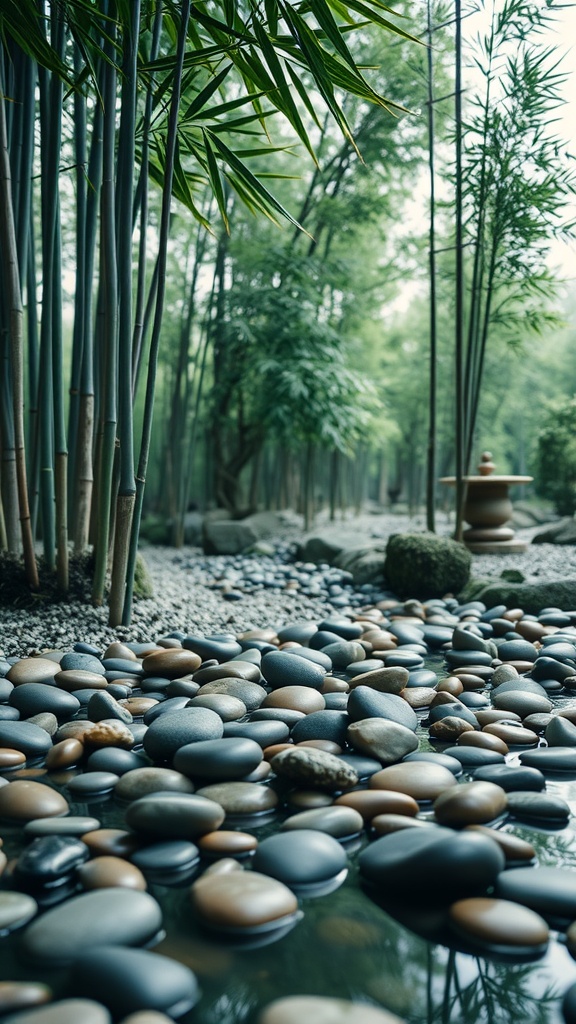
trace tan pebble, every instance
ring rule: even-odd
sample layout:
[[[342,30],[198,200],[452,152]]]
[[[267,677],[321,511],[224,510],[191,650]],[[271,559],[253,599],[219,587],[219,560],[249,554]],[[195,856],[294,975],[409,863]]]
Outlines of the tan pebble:
[[[22,1010],[49,1002],[52,998],[52,991],[48,985],[39,982],[27,981],[0,981],[0,1013],[4,1014],[13,1011]]]
[[[386,835],[412,827],[434,827],[434,824],[429,821],[401,814],[389,813],[377,814],[370,822],[370,826],[378,837]]]
[[[131,648],[119,641],[113,641],[106,649],[103,655],[103,659],[120,659],[134,661],[138,660],[136,655]]]
[[[107,688],[108,684],[107,680],[103,675],[85,670],[74,669],[72,670],[63,670],[58,672],[55,677],[55,681],[58,687],[69,692],[84,689],[91,689],[102,690]]]
[[[407,687],[401,691],[399,695],[414,709],[416,710],[430,707],[433,699],[436,695],[436,690],[431,687]]]
[[[67,814],[69,810],[69,804],[62,795],[50,787],[39,782],[22,779],[16,779],[0,789],[0,817],[20,821],[29,821],[37,818],[58,816]]]
[[[455,714],[443,718],[431,724],[429,728],[429,734],[431,738],[446,742],[457,740],[462,734],[470,731],[474,731],[474,726],[470,723],[460,718]]]
[[[333,741],[320,739],[312,739],[308,740],[303,740],[296,744],[296,747],[309,747],[322,750],[335,755],[338,755],[342,753],[342,748]]]
[[[456,696],[463,692],[463,685],[460,679],[454,676],[449,676],[438,682],[438,692],[446,692]]]
[[[486,725],[483,730],[485,733],[493,735],[499,738],[510,747],[515,746],[532,746],[538,744],[538,737],[536,733],[531,730],[519,726],[507,725],[501,722]]]
[[[72,738],[77,739],[82,743],[85,733],[94,727],[94,723],[86,720],[76,720],[69,722],[63,723],[59,728],[54,738],[56,743],[66,739]]]
[[[20,751],[10,748],[0,748],[0,770],[6,770],[23,765],[26,761],[25,755]]]
[[[482,824],[493,820],[505,812],[508,802],[506,792],[499,786],[490,782],[475,781],[468,783],[464,783],[439,795],[434,802],[433,806],[435,817],[439,824],[456,827],[471,823]]]
[[[491,828],[487,826],[478,824],[471,824],[464,827],[468,830],[478,831],[492,839],[498,844],[504,853],[507,864],[515,864],[519,861],[525,863],[530,863],[536,858],[536,852],[532,844],[512,833],[505,832],[501,829]]]
[[[437,691],[432,701],[431,706],[433,708],[438,706],[442,706],[452,704],[458,707],[462,705],[456,696],[445,691]]]
[[[276,708],[300,711],[306,714],[325,709],[326,705],[323,695],[310,686],[291,685],[278,688],[272,691],[263,701],[261,707],[266,708]]]
[[[205,874],[191,886],[191,896],[194,908],[204,922],[216,927],[248,928],[282,919],[297,912],[298,906],[296,897],[287,886],[275,879],[252,871],[239,873],[235,870],[226,873]]]
[[[317,1024],[402,1024],[401,1018],[383,1009],[363,1003],[356,1003],[347,1000],[309,995],[284,997],[271,1003],[259,1014],[256,1024],[298,1024],[305,1021]]]
[[[192,708],[197,707],[206,708],[215,712],[224,722],[233,721],[237,721],[245,716],[247,712],[245,704],[238,698],[234,696],[225,694],[205,694],[191,698],[188,706]]]
[[[391,790],[355,790],[337,797],[334,804],[352,807],[361,814],[365,822],[370,822],[377,814],[390,814],[414,817],[419,811],[419,806],[416,800],[407,794]]]
[[[200,837],[197,842],[198,847],[203,853],[215,856],[233,856],[244,855],[252,852],[257,848],[258,840],[252,834],[244,832],[220,829],[206,834]]]
[[[474,692],[483,690],[486,686],[486,680],[478,675],[470,673],[463,673],[459,678],[465,692]]]
[[[129,888],[143,891],[147,889],[146,879],[138,867],[124,859],[113,855],[102,855],[80,865],[76,872],[78,879],[85,890],[89,890],[114,887]]]
[[[418,801],[428,801],[435,800],[442,792],[457,785],[457,781],[450,771],[441,765],[436,765],[430,762],[421,762],[413,761],[389,766],[371,776],[368,785],[370,789],[376,789],[395,790],[413,797]]]
[[[476,710],[475,715],[477,720],[482,729],[487,725],[503,721],[508,721],[521,722],[520,716],[515,713],[502,711],[496,709]]]
[[[80,837],[82,841],[88,846],[93,857],[112,856],[120,858],[128,857],[142,846],[142,841],[133,833],[126,830],[109,828],[91,830]]]
[[[320,691],[321,694],[334,693],[344,693],[348,692],[350,688],[349,683],[342,679],[337,678],[333,676],[328,675],[324,677]]]
[[[8,859],[6,855],[3,850],[0,850],[0,876],[4,873],[8,863]]]
[[[147,675],[173,679],[187,673],[192,673],[202,665],[200,656],[191,651],[180,649],[168,649],[149,654],[143,659],[142,666]]]
[[[120,1024],[173,1024],[173,1019],[158,1011],[150,1010],[142,1010],[131,1014],[120,1021]]]
[[[116,746],[126,749],[132,749],[135,743],[134,737],[130,729],[120,721],[109,720],[105,720],[94,724],[89,729],[85,731],[82,737],[83,742],[87,748],[96,749],[111,746]]]
[[[449,924],[460,934],[482,943],[519,949],[546,946],[549,938],[549,928],[543,918],[532,910],[512,901],[481,897],[458,900],[449,908]]]
[[[290,741],[285,743],[281,743],[273,744],[263,749],[263,757],[266,761],[270,762],[273,757],[277,754],[287,749],[294,749],[294,744]]]
[[[497,736],[483,732],[474,731],[464,733],[457,739],[457,745],[466,746],[471,746],[494,751],[506,755],[509,751],[507,744]]]
[[[332,803],[332,797],[328,794],[317,791],[312,791],[296,789],[290,791],[287,797],[287,805],[291,808],[302,810],[328,806]]]
[[[68,738],[60,741],[51,748],[46,756],[45,763],[48,770],[57,770],[70,767],[77,764],[82,759],[84,752],[84,747],[80,740],[73,738]]]
[[[143,716],[149,709],[159,703],[158,699],[143,697],[131,697],[127,698],[121,699],[117,702],[132,714],[135,718]]]

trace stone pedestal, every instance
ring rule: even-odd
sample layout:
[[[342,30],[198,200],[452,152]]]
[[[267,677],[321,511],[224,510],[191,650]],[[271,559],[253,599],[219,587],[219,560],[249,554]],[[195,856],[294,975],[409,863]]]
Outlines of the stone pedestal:
[[[513,513],[513,507],[508,492],[509,486],[531,482],[533,478],[528,476],[506,476],[493,474],[494,466],[489,452],[484,452],[478,467],[478,475],[465,477],[466,492],[463,516],[469,527],[463,533],[463,541],[473,553],[512,553],[526,551],[527,543],[515,538],[514,530],[508,525]],[[442,483],[454,486],[456,482],[456,477],[441,478]]]

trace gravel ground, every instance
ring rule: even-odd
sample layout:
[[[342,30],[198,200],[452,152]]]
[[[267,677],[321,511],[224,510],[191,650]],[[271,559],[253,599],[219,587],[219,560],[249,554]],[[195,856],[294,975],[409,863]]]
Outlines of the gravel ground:
[[[68,650],[80,639],[103,649],[115,638],[136,642],[154,640],[175,630],[193,633],[241,632],[246,629],[269,625],[280,626],[292,621],[310,619],[318,621],[335,610],[368,605],[386,593],[367,587],[355,592],[337,572],[307,567],[298,581],[296,569],[285,561],[303,532],[299,517],[286,517],[275,560],[270,557],[233,558],[220,556],[207,557],[197,548],[145,547],[143,553],[153,584],[154,598],[135,602],[131,626],[109,628],[107,607],[97,608],[75,601],[55,604],[39,601],[35,609],[0,608],[0,649],[6,657],[23,656],[49,648]],[[472,575],[496,579],[504,569],[518,569],[529,582],[576,577],[576,547],[531,544],[525,553],[474,556]],[[334,529],[351,528],[360,543],[387,537],[390,533],[425,528],[424,518],[390,514],[380,515],[366,514],[340,520]],[[246,576],[269,575],[268,586],[248,581],[246,593]],[[517,530],[517,536],[529,541],[539,528]],[[440,521],[437,531],[450,533],[450,523]],[[233,600],[222,597],[225,587],[238,596]]]

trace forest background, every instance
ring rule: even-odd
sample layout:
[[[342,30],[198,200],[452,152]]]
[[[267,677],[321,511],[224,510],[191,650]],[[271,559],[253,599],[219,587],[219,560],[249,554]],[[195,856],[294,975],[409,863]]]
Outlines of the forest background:
[[[567,76],[550,35],[565,9],[543,0],[501,0],[466,6],[455,23],[458,4],[399,3],[394,14],[382,3],[206,3],[194,5],[115,3],[99,5],[99,21],[89,0],[47,4],[42,20],[34,3],[8,4],[2,19],[2,344],[3,374],[0,545],[18,557],[26,523],[32,540],[23,556],[34,587],[33,547],[41,541],[44,561],[66,589],[68,551],[95,550],[93,600],[101,603],[112,563],[111,619],[129,618],[131,580],[140,524],[169,523],[169,542],[182,544],[187,509],[223,507],[236,516],[257,508],[297,508],[309,524],[316,510],[405,503],[413,510],[429,502],[449,503],[436,478],[454,472],[458,451],[465,472],[488,446],[501,472],[534,474],[536,493],[572,514],[576,503],[574,316],[576,301],[549,258],[554,241],[570,241],[575,171],[559,120]],[[430,316],[430,250],[435,253],[435,323]],[[430,236],[430,155],[434,157],[434,237]],[[459,24],[462,36],[462,82],[454,56]],[[14,335],[23,338],[21,366]]]

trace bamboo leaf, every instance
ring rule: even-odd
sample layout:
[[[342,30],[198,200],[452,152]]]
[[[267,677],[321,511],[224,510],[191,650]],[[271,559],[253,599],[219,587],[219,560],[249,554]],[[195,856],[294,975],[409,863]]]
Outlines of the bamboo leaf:
[[[217,161],[210,140],[207,130],[203,129],[202,133],[204,142],[209,180],[214,195],[227,233],[231,232],[227,213],[225,197]]]
[[[210,80],[204,88],[200,91],[184,113],[182,117],[183,120],[192,119],[198,112],[203,110],[207,102],[220,87],[227,77],[233,65],[228,63],[220,73]]]

